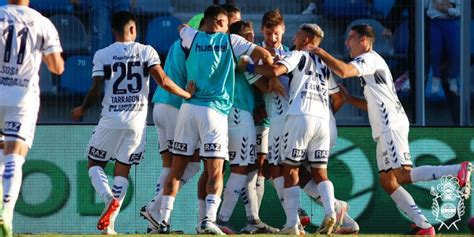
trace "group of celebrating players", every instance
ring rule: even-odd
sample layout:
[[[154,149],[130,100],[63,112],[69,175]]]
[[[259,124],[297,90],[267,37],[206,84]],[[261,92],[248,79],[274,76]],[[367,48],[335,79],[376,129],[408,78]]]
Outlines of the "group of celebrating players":
[[[345,43],[352,59],[348,64],[337,59],[318,46],[324,38],[324,30],[314,23],[302,24],[294,37],[292,51],[281,43],[285,28],[283,16],[276,10],[265,12],[262,21],[263,42],[255,44],[252,22],[240,21],[240,11],[233,5],[213,6],[206,8],[197,30],[185,24],[179,27],[180,38],[171,46],[163,69],[158,55],[153,47],[135,42],[137,34],[136,19],[130,12],[116,12],[111,19],[115,43],[96,52],[93,59],[92,86],[81,105],[71,110],[72,119],[79,120],[93,104],[100,100],[103,91],[101,118],[90,139],[87,150],[88,170],[92,185],[106,204],[96,227],[105,234],[116,234],[114,224],[127,191],[130,166],[139,163],[144,154],[146,122],[150,76],[160,85],[153,98],[153,117],[158,134],[159,148],[163,164],[153,200],[140,209],[140,213],[149,223],[148,233],[171,233],[170,218],[176,196],[182,186],[199,172],[202,160],[204,168],[198,183],[198,215],[197,234],[237,234],[229,221],[238,198],[244,201],[248,223],[240,233],[273,233],[299,235],[306,234],[299,198],[300,187],[323,206],[325,215],[317,233],[358,233],[360,226],[347,214],[348,204],[334,197],[334,187],[327,175],[327,163],[337,136],[334,114],[346,102],[368,112],[373,138],[377,145],[377,162],[381,185],[399,207],[415,224],[411,234],[434,235],[435,230],[419,210],[412,197],[401,185],[440,178],[445,175],[456,176],[466,199],[470,194],[471,162],[464,162],[457,165],[412,167],[408,143],[409,122],[395,92],[392,76],[384,60],[371,48],[376,36],[369,25],[355,25],[350,30]],[[52,72],[60,75],[64,69],[58,34],[51,22],[28,7],[28,0],[10,0],[8,5],[0,8],[0,30],[8,33],[1,40],[4,60],[1,67],[14,69],[0,72],[0,124],[5,140],[2,160],[3,202],[0,231],[5,237],[12,234],[13,209],[21,186],[21,168],[33,138],[39,103],[31,107],[31,101],[39,101],[38,70],[42,57]],[[272,182],[286,215],[286,222],[281,230],[265,224],[258,216],[266,177]],[[364,99],[354,97],[333,79],[334,74],[341,78],[358,78],[364,92]],[[110,160],[115,160],[113,185],[109,184],[104,168]],[[230,175],[224,191],[223,169],[225,160],[230,162]]]

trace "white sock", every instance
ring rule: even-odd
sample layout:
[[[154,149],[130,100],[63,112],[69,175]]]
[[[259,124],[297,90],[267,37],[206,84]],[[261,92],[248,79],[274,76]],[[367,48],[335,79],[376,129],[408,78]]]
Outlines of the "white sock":
[[[457,164],[457,165],[432,166],[422,166],[411,169],[410,176],[413,183],[421,181],[426,181],[435,180],[441,178],[442,176],[449,175],[456,177],[458,172],[461,168],[461,165]]]
[[[22,182],[22,167],[25,161],[25,157],[15,154],[10,154],[5,156],[5,167],[3,177],[3,205],[4,211],[10,216],[8,217],[13,217],[14,208],[19,195],[20,190]]]
[[[221,200],[221,199],[218,195],[214,194],[208,194],[206,197],[206,210],[205,217],[209,218],[211,220],[209,221],[215,222],[216,220],[217,213]]]
[[[169,224],[169,221],[171,213],[173,209],[175,198],[176,197],[165,195],[163,195],[162,200],[162,202],[160,210],[160,222],[164,221]]]
[[[156,185],[155,194],[156,197],[160,191],[161,191],[164,186],[164,183],[169,173],[170,169],[169,167],[163,167],[160,176]]]
[[[292,227],[297,225],[298,223],[298,209],[300,206],[300,202],[299,198],[300,188],[299,186],[292,186],[294,187],[286,188],[284,190],[284,202],[283,202],[286,215],[286,222],[285,226],[288,227]]]
[[[113,195],[108,182],[108,178],[103,169],[99,166],[92,166],[94,167],[90,167],[88,172],[91,180],[91,182],[96,191],[99,195],[104,201],[106,203],[111,199],[112,199]]]
[[[305,193],[306,193],[313,198],[319,203],[322,204],[321,197],[321,196],[319,193],[318,185],[313,181],[315,180],[310,180],[304,187],[303,189]]]
[[[261,207],[262,200],[263,200],[265,185],[265,177],[263,176],[259,176],[257,177],[256,188],[258,200],[258,207]]]
[[[327,181],[320,182],[318,185],[318,190],[321,196],[321,198],[325,212],[326,215],[331,215],[335,213],[334,205],[335,201],[334,193],[334,189],[333,185],[331,181],[327,180]]]
[[[189,162],[187,166],[184,171],[180,184],[180,188],[185,184],[192,178],[200,171],[200,162]]]
[[[0,177],[3,177],[4,170],[5,164],[5,157],[3,153],[3,149],[0,149]],[[0,179],[0,183],[2,180],[3,179]]]
[[[129,184],[129,182],[127,178],[120,176],[115,176],[114,179],[114,183],[112,187],[112,192],[114,196],[119,202],[120,205],[117,211],[111,217],[110,222],[114,222],[117,217],[123,202],[126,196],[127,191]]]
[[[222,205],[219,212],[219,220],[220,220],[225,222],[229,220],[233,212],[233,211],[243,189],[245,189],[244,185],[247,177],[244,175],[233,173],[231,173],[226,184],[226,187],[223,194],[223,198]]]
[[[247,219],[249,221],[258,220],[259,218],[259,213],[258,198],[256,189],[257,175],[258,177],[257,170],[254,170],[247,174],[247,176],[245,188],[242,197],[245,207]]]
[[[283,201],[284,203],[284,177],[282,176],[276,177],[278,178],[273,179],[273,183],[275,187],[277,194],[277,195],[279,199],[282,204],[282,206],[284,206]]]
[[[418,227],[423,228],[427,228],[431,227],[431,225],[427,220],[425,216],[420,211],[411,195],[402,187],[400,186],[390,195],[391,197],[399,208],[409,217],[413,220]]]
[[[205,217],[206,213],[206,201],[202,199],[198,199],[198,222],[202,221]]]

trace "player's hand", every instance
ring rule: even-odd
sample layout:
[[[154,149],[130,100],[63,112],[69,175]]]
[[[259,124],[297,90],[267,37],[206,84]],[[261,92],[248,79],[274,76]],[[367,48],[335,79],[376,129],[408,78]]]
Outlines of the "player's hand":
[[[301,50],[311,52],[317,55],[319,55],[320,48],[319,46],[308,44],[310,45],[307,45]]]
[[[342,84],[338,84],[339,89],[342,94],[343,98],[343,100],[345,103],[347,99],[348,100],[351,96],[351,93],[350,95],[348,91]]]
[[[81,121],[82,119],[82,118],[86,112],[83,108],[82,106],[79,106],[75,108],[70,112],[71,116],[74,121]]]
[[[190,80],[187,85],[186,90],[189,94],[189,97],[187,98],[184,99],[190,99],[193,95],[195,92],[196,87],[195,86],[195,81],[191,80]]]
[[[249,65],[249,61],[247,57],[240,57],[238,63],[236,67],[236,70],[239,72],[244,72],[246,71],[246,67],[248,63]]]
[[[285,96],[286,94],[285,88],[284,87],[278,79],[278,78],[274,77],[276,78],[270,78],[268,84],[269,82],[269,87],[270,91],[273,91],[277,93],[282,96]]]

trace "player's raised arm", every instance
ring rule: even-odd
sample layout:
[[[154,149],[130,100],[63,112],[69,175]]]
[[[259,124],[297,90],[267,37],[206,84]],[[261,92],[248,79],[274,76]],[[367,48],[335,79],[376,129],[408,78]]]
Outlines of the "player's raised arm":
[[[84,99],[83,103],[79,106],[75,107],[71,112],[71,116],[74,121],[80,121],[87,111],[92,106],[99,101],[100,101],[102,88],[103,80],[104,78],[101,76],[94,76],[92,85]]]
[[[150,71],[151,75],[159,85],[169,92],[184,98],[185,99],[190,99],[195,89],[194,82],[190,81],[186,90],[184,90],[175,84],[165,73],[162,68],[158,63],[150,68]]]
[[[319,47],[315,46],[311,46],[311,47],[306,49],[314,53],[321,58],[324,62],[330,69],[332,71],[341,78],[345,79],[348,78],[359,76],[360,73],[354,65],[350,63],[346,63],[334,57],[323,49]]]

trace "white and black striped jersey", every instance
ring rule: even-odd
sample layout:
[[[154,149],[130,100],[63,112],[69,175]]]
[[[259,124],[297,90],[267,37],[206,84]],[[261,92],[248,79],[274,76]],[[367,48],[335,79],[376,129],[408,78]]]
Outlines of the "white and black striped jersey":
[[[40,93],[38,73],[43,56],[49,54],[62,52],[58,33],[55,27],[49,19],[43,16],[38,12],[26,6],[22,6],[10,4],[0,7],[0,48],[0,105],[7,106],[39,106],[39,93]]]
[[[292,51],[277,63],[284,65],[288,69],[289,83],[289,107],[287,113],[289,115],[309,115],[321,118],[327,120],[329,119],[329,107],[328,86],[331,73],[328,67],[314,54],[304,51],[296,51]]]
[[[369,121],[372,129],[372,135],[374,139],[380,136],[382,132],[390,130],[407,129],[409,128],[409,122],[404,110],[396,94],[392,76],[388,67],[384,59],[379,54],[374,51],[370,51],[355,58],[351,63],[357,68],[361,86],[362,86],[364,95],[367,101]]]
[[[96,52],[93,61],[93,68],[92,77],[99,76],[104,78],[104,97],[102,101],[102,111],[99,125],[108,128],[115,128],[119,129],[132,128],[141,128],[145,126],[147,113],[149,88],[149,68],[161,62],[159,56],[153,47],[134,42],[115,42],[109,46]]]

